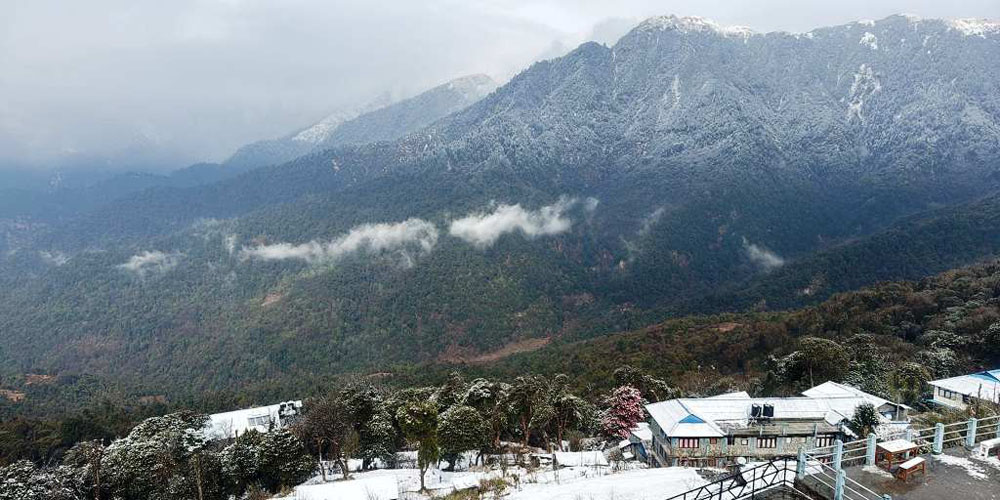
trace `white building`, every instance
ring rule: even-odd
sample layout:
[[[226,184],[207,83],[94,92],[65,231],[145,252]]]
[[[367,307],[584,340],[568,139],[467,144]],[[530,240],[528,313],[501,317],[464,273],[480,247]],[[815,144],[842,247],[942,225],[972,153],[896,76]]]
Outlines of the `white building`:
[[[1000,405],[1000,369],[996,369],[972,374],[937,380],[929,382],[933,389],[933,401],[944,406],[961,410],[967,407],[973,398]]]
[[[845,385],[828,383],[810,389],[801,397],[780,397],[752,398],[745,391],[706,398],[680,398],[647,405],[653,444],[647,449],[651,464],[662,466],[686,465],[701,466],[723,466],[743,458],[751,460],[767,460],[778,457],[795,456],[801,447],[810,448],[832,445],[835,440],[855,437],[846,424],[859,406],[872,403],[878,411],[883,425],[906,424],[908,407],[885,400]]]
[[[211,439],[223,439],[234,438],[252,429],[265,433],[273,429],[282,428],[290,424],[301,411],[302,405],[301,401],[290,401],[271,405],[209,415],[210,420],[205,429],[205,435]]]
[[[900,403],[895,403],[877,396],[866,393],[852,386],[829,381],[802,392],[804,396],[811,398],[841,398],[860,397],[873,405],[882,416],[884,421],[893,422],[905,421],[908,413],[912,408]]]

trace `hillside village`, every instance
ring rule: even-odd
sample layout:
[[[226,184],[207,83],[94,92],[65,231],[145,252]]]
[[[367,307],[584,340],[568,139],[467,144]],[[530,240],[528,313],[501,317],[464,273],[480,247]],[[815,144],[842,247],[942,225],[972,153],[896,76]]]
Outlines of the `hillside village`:
[[[719,7],[725,19],[800,17],[795,26],[727,27],[701,17],[647,16],[626,2],[568,2],[560,7],[483,2],[253,2],[215,0],[58,8],[26,1],[1,14],[3,75],[0,121],[0,500],[1000,500],[1000,22],[964,17],[999,11],[935,3],[947,19],[901,14],[822,27],[804,25],[888,9],[870,1],[826,15],[804,2],[756,1],[754,8]],[[131,170],[152,150],[185,140],[213,150],[245,121],[273,133],[182,169]],[[552,33],[576,30],[608,14],[592,35],[564,46]],[[141,140],[121,153],[86,154],[107,149],[134,128]]]
[[[912,487],[928,474],[927,461],[937,455],[935,474],[969,475],[987,486],[1000,480],[1000,369],[928,382],[934,397],[920,403],[923,411],[829,380],[791,397],[753,397],[743,391],[703,397],[680,397],[664,382],[624,366],[614,374],[621,384],[596,405],[570,393],[567,377],[523,376],[509,383],[482,379],[467,381],[456,373],[442,386],[391,391],[363,383],[314,400],[294,401],[209,415],[182,412],[147,419],[120,440],[81,442],[68,451],[62,466],[40,467],[21,461],[0,470],[0,499],[215,499],[362,500],[510,498],[664,499],[697,488],[723,488],[733,479],[776,465],[780,484],[751,478],[750,485],[763,490],[780,486],[799,487],[815,477],[820,492],[825,468],[869,461],[857,475],[873,474]],[[940,454],[955,440],[962,451],[958,456]],[[962,426],[958,431],[935,430],[939,423]],[[980,426],[962,432],[970,418]],[[835,459],[824,450],[843,449]]]

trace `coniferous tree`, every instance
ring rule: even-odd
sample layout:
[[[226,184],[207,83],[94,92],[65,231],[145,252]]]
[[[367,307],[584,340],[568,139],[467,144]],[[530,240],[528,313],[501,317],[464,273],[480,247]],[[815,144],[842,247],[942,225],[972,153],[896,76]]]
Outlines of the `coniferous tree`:
[[[456,463],[460,457],[461,453],[475,449],[479,449],[487,438],[488,434],[486,422],[477,410],[469,406],[458,405],[450,408],[440,415],[438,431],[442,458],[448,462],[448,469],[453,470]]]
[[[420,479],[421,491],[426,491],[425,478],[427,470],[432,466],[437,463],[440,457],[440,452],[438,436],[438,413],[436,404],[429,401],[408,403],[401,407],[397,414],[397,420],[403,432],[407,439],[418,446],[418,465],[420,472]]]

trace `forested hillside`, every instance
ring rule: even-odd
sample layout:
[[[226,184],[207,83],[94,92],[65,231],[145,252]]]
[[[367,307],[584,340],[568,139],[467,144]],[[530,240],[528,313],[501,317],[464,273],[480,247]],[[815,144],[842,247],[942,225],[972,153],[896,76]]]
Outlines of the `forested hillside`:
[[[914,282],[887,282],[866,289],[839,294],[818,305],[785,312],[763,312],[684,317],[629,332],[621,332],[586,341],[559,342],[527,352],[488,359],[391,366],[338,377],[312,373],[289,380],[260,378],[235,391],[202,392],[185,397],[157,397],[127,384],[114,384],[91,377],[49,376],[41,374],[5,378],[4,390],[24,393],[24,401],[0,403],[0,465],[23,458],[49,464],[78,441],[120,437],[143,418],[180,409],[219,411],[294,397],[312,398],[341,392],[355,408],[369,396],[377,404],[396,405],[412,400],[424,401],[431,395],[445,407],[462,400],[461,393],[486,394],[485,388],[507,386],[571,396],[591,414],[617,386],[628,385],[637,388],[646,400],[653,401],[679,396],[705,396],[743,389],[755,395],[795,394],[822,381],[833,380],[853,384],[869,392],[921,408],[927,395],[926,381],[996,366],[1000,359],[1000,262],[957,269]],[[499,432],[516,440],[525,438],[514,422]],[[357,419],[359,426],[373,420],[367,413]],[[309,400],[319,406],[337,401]],[[548,427],[537,432],[556,432]]]
[[[361,122],[342,145],[207,185],[146,189],[66,220],[38,227],[14,221],[3,227],[6,247],[0,262],[0,367],[13,385],[28,373],[97,378],[129,393],[179,399],[215,390],[274,395],[302,390],[326,376],[426,363],[499,359],[507,354],[641,327],[685,314],[777,309],[803,305],[882,279],[913,279],[996,255],[997,160],[1000,147],[1000,35],[992,26],[895,16],[873,23],[855,23],[798,34],[754,34],[684,17],[648,19],[612,47],[589,43],[560,58],[535,64],[477,103],[397,139],[371,144],[353,144],[371,130]],[[758,349],[785,345],[763,340]],[[372,113],[369,124],[388,122]]]

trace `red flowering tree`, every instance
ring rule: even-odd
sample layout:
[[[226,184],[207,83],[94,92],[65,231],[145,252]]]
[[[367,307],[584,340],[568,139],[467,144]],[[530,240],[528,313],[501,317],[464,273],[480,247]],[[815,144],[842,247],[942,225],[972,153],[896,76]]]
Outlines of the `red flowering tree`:
[[[626,385],[615,389],[609,399],[609,406],[601,421],[603,434],[610,438],[625,439],[638,422],[644,420],[645,416],[640,392],[636,388]]]

